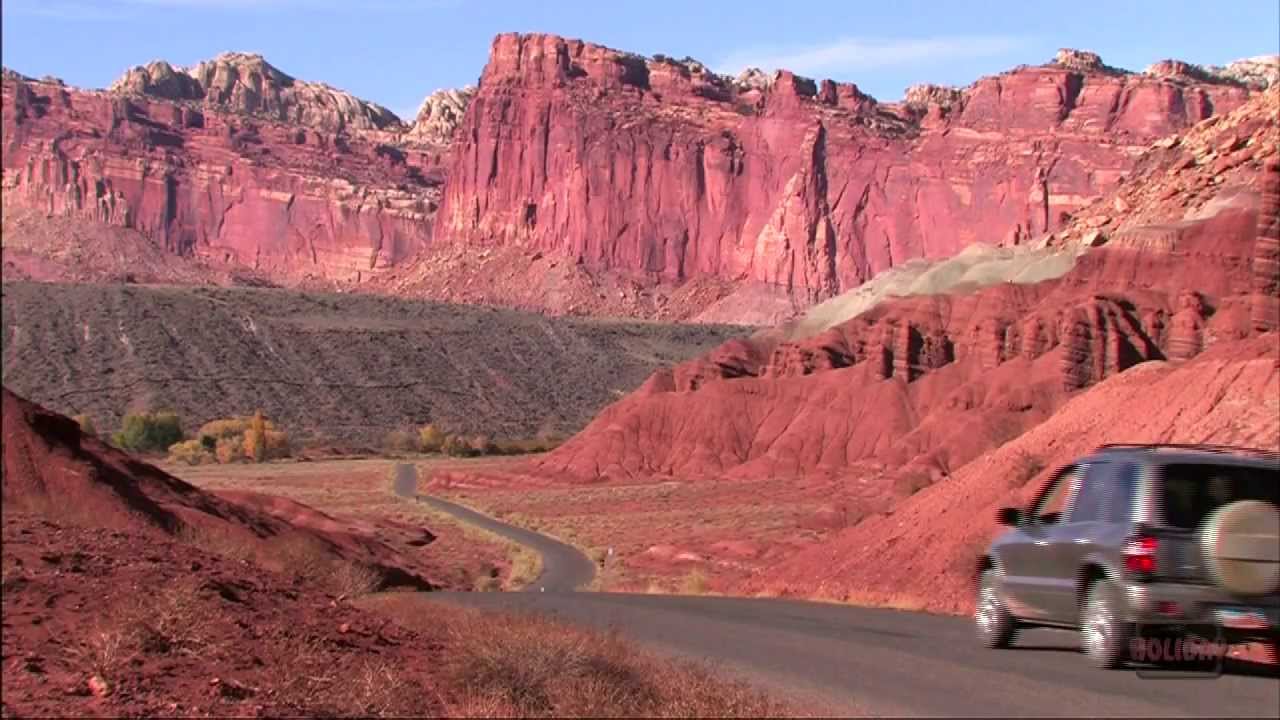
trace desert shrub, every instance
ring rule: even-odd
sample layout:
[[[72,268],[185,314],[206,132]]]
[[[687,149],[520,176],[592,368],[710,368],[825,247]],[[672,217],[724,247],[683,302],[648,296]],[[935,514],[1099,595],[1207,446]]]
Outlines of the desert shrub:
[[[482,434],[478,434],[469,439],[468,444],[475,455],[487,455],[496,453],[496,446],[488,436]]]
[[[932,478],[928,472],[921,470],[916,470],[904,473],[895,478],[893,485],[896,492],[903,497],[909,497],[932,484]]]
[[[1041,473],[1046,465],[1040,457],[1024,450],[1018,450],[1013,461],[1013,469],[1009,481],[1010,488],[1019,488]]]
[[[430,423],[423,426],[419,429],[418,448],[421,452],[428,453],[433,453],[440,452],[444,443],[447,435],[439,428],[434,424]]]
[[[557,447],[564,440],[557,436],[540,436],[535,438],[507,439],[500,440],[493,444],[491,452],[502,455],[514,455],[547,452]]]
[[[418,446],[418,440],[413,433],[403,430],[395,430],[388,433],[383,439],[383,447],[385,451],[392,453],[411,453],[416,451]]]
[[[95,436],[97,433],[95,425],[92,420],[92,418],[84,414],[78,414],[73,417],[80,427],[82,434],[90,436]]]
[[[417,628],[429,622],[443,630],[446,661],[441,665],[442,685],[451,689],[446,698],[449,716],[522,717],[770,717],[790,714],[796,711],[741,682],[721,679],[703,665],[683,660],[674,661],[647,653],[615,631],[604,633],[571,627],[544,616],[449,610],[429,620],[419,615],[410,621]],[[427,631],[438,635],[442,630],[433,628]]]
[[[369,594],[380,589],[384,581],[383,573],[376,568],[342,559],[336,556],[316,539],[302,536],[286,537],[274,544],[268,556],[267,564],[312,583],[342,598],[349,599]]]
[[[330,566],[326,575],[320,578],[321,582],[340,597],[345,598],[355,598],[377,591],[383,583],[383,574],[375,569],[367,566],[345,561],[334,561]]]
[[[216,461],[215,454],[207,448],[201,439],[191,439],[176,443],[169,448],[169,461],[180,462],[190,465],[199,465]]]
[[[244,445],[242,437],[228,437],[217,440],[214,453],[216,461],[223,464],[236,462],[242,460],[244,456]]]
[[[225,418],[212,420],[201,426],[198,435],[200,445],[218,462],[227,463],[245,459],[257,462],[291,456],[292,446],[288,434],[279,428],[259,410],[251,416]]]
[[[693,569],[686,575],[681,584],[680,593],[691,595],[700,595],[706,593],[710,587],[706,576],[700,569]]]
[[[256,411],[243,437],[244,453],[247,458],[255,462],[261,462],[267,459],[266,421],[261,412]]]
[[[201,438],[206,437],[212,438],[216,444],[216,440],[229,437],[241,437],[249,427],[250,419],[245,417],[237,417],[211,420],[200,427],[198,434]]]
[[[288,457],[291,453],[291,445],[289,437],[286,432],[277,430],[266,430],[265,434],[266,444],[266,452],[269,459]]]
[[[453,457],[470,457],[476,454],[468,440],[462,436],[450,434],[446,438],[442,445],[441,450],[444,454]]]
[[[184,439],[184,435],[179,417],[174,413],[166,411],[154,412],[132,413],[125,416],[121,430],[113,434],[113,443],[123,449],[139,452],[164,452],[172,445]]]

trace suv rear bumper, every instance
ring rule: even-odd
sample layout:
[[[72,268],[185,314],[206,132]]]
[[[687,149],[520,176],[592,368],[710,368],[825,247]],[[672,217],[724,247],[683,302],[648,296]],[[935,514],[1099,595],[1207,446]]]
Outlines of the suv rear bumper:
[[[1146,624],[1195,624],[1220,626],[1230,634],[1273,636],[1280,631],[1280,596],[1271,595],[1254,598],[1243,598],[1232,595],[1210,585],[1159,582],[1146,584],[1130,583],[1125,588],[1128,601],[1131,621]]]

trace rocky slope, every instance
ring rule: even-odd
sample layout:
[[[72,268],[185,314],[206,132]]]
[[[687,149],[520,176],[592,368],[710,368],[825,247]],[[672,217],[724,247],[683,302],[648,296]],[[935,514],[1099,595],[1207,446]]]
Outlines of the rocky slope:
[[[3,391],[3,500],[6,513],[26,512],[57,523],[102,528],[163,538],[179,538],[217,552],[232,552],[273,570],[292,573],[295,561],[319,568],[340,563],[369,573],[370,587],[428,589],[440,587],[432,580],[443,564],[427,547],[435,537],[423,529],[387,524],[377,528],[343,522],[302,505],[264,502],[250,496],[234,499],[203,491],[82,432],[77,422],[27,401],[4,387]]]
[[[1207,349],[1274,327],[1277,279],[1274,207],[1278,174],[1280,91],[1277,87],[1227,115],[1202,122],[1181,135],[1157,143],[1136,161],[1131,177],[1106,198],[1081,208],[1065,228],[1044,242],[1091,247],[1062,278],[1026,285],[1003,284],[970,293],[913,297],[887,301],[816,334],[794,340],[775,332],[727,343],[709,355],[654,374],[639,391],[606,409],[586,430],[529,468],[533,474],[589,481],[645,476],[757,478],[872,474],[918,486],[927,485],[1042,422],[1078,392],[1147,360],[1189,360]]]
[[[743,583],[739,591],[857,598],[861,602],[890,602],[946,612],[972,611],[973,581],[979,555],[999,528],[994,522],[996,509],[1007,505],[1026,506],[1053,471],[1106,442],[1223,443],[1280,450],[1280,336],[1273,332],[1244,340],[1228,340],[1185,363],[1151,362],[1115,376],[1074,397],[1044,423],[957,469],[952,476],[897,505],[890,514],[874,515],[820,544],[769,567]],[[1029,460],[1045,471],[1027,473]]]
[[[332,287],[340,285],[440,299],[522,306],[553,312],[770,323],[916,257],[945,257],[976,241],[999,245],[1025,244],[1060,228],[1083,203],[1116,187],[1146,143],[1238,105],[1271,77],[1266,58],[1219,69],[1166,61],[1141,74],[1109,68],[1095,54],[1066,51],[1045,66],[1022,67],[964,88],[914,87],[903,103],[880,103],[851,85],[750,71],[735,79],[715,75],[697,62],[647,58],[545,34],[498,36],[477,88],[433,93],[409,126],[383,108],[336,89],[291,77],[255,55],[230,53],[186,69],[159,62],[131,69],[106,92],[84,91],[6,71],[2,84],[5,204],[90,225],[124,227],[197,267],[171,270],[174,282],[207,272],[215,282],[250,271],[276,284]],[[57,270],[71,261],[24,248],[24,264],[5,264],[6,277],[83,277],[94,270]]]
[[[297,293],[274,290],[5,282],[3,290],[3,371],[6,385],[55,410],[69,414],[88,413],[101,431],[115,430],[125,411],[168,408],[178,412],[189,430],[208,420],[262,410],[288,430],[300,445],[312,440],[377,448],[388,431],[433,421],[455,431],[518,438],[578,431],[603,406],[640,385],[654,369],[703,353],[743,329],[709,325],[687,326],[545,317],[503,310],[459,307],[377,296]]]

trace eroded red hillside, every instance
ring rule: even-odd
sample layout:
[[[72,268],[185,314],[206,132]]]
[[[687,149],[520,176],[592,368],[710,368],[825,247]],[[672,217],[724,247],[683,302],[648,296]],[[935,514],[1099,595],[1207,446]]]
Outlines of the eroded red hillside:
[[[976,458],[943,481],[907,499],[888,513],[872,516],[816,546],[763,571],[743,583],[739,590],[845,598],[911,606],[946,612],[972,611],[973,581],[977,560],[999,528],[994,521],[996,508],[1007,505],[1026,506],[1051,472],[1106,442],[1220,443],[1280,450],[1280,335],[1270,332],[1250,339],[1225,341],[1187,363],[1147,362],[1074,396],[1048,420],[1014,440]],[[1045,471],[1027,475],[1029,460]]]
[[[1032,285],[1001,284],[969,294],[922,296],[889,301],[815,336],[785,343],[772,333],[730,342],[707,356],[654,374],[641,389],[605,410],[586,430],[529,467],[530,474],[588,482],[648,476],[701,477],[774,477],[880,475],[912,490],[946,478],[970,461],[1042,423],[1079,392],[1148,360],[1183,361],[1274,327],[1276,272],[1275,253],[1277,114],[1276,90],[1217,120],[1211,120],[1153,148],[1137,162],[1135,176],[1105,201],[1086,207],[1064,233],[1062,242],[1096,244],[1065,277]]]
[[[442,575],[443,559],[434,557],[429,546],[434,537],[424,529],[389,523],[367,528],[339,520],[296,503],[247,493],[228,493],[225,497],[201,490],[84,433],[77,422],[29,402],[3,388],[3,504],[6,512],[29,512],[59,523],[173,538],[287,573],[304,572],[316,575],[316,580],[354,581],[367,579],[368,589],[402,587],[428,590],[439,586],[432,578]]]

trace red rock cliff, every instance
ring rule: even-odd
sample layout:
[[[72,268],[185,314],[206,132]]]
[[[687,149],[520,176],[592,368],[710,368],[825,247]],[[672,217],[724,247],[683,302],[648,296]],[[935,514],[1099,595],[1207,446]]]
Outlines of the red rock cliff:
[[[3,188],[5,204],[137,229],[171,252],[250,266],[281,280],[304,278],[352,279],[416,255],[427,241],[442,179],[440,145],[408,138],[395,118],[389,131],[374,127],[388,122],[381,109],[322,86],[249,73],[230,77],[217,63],[198,66],[208,72],[195,78],[161,63],[132,70],[109,92],[83,91],[6,72],[3,81]]]
[[[1139,150],[1153,140],[1244,102],[1248,89],[1212,78],[1131,74],[1105,67],[1093,54],[1063,52],[1055,62],[983,79],[961,92],[917,92],[901,105],[881,105],[850,84],[811,81],[782,71],[770,81],[734,82],[693,63],[653,60],[554,35],[499,35],[452,152],[448,183],[435,227],[435,236],[455,242],[493,245],[518,243],[580,259],[587,266],[679,280],[706,275],[784,286],[806,302],[841,291],[911,257],[945,257],[975,241],[1015,243],[1058,228],[1067,214],[1117,184]]]

